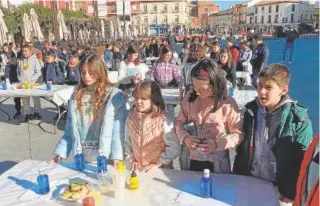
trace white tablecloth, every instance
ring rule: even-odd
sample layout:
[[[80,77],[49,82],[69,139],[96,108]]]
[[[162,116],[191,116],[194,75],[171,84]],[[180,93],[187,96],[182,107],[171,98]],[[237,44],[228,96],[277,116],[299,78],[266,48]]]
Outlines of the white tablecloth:
[[[72,163],[64,166],[58,165],[49,165],[45,162],[25,160],[9,170],[0,176],[0,192],[1,206],[32,205],[32,206],[55,205],[65,204],[65,202],[59,202],[58,194],[60,189],[64,186],[71,180],[75,178],[85,180],[93,184],[97,183],[95,172],[96,168],[92,166],[90,170],[85,170],[82,174],[68,168]],[[184,187],[190,182],[199,182],[202,172],[195,172],[185,171],[156,169],[148,173],[138,173],[139,181],[139,188],[136,192],[125,191],[125,200],[120,202],[113,199],[113,195],[103,196],[103,205],[119,205],[123,206],[130,205],[137,205],[141,206],[148,205],[162,205],[166,206],[175,205],[186,205],[179,202],[175,201],[177,197],[182,190],[188,191],[190,188]],[[274,187],[271,183],[251,177],[244,176],[213,174],[213,178],[214,185],[217,185],[216,189],[221,188],[221,191],[227,191],[226,187],[233,191],[234,206],[278,206],[279,204],[276,191]],[[38,169],[45,170],[49,177],[51,190],[49,194],[41,196],[35,193],[36,187],[36,179],[38,175]],[[198,192],[201,188],[192,188],[190,189]]]
[[[24,89],[4,90],[0,89],[0,98],[2,97],[6,98],[7,97],[42,97],[47,98],[53,101],[58,105],[61,105],[69,100],[73,92],[74,88],[74,86],[62,85],[52,85],[51,91],[46,91],[45,86],[46,85],[42,85],[38,88],[30,89]]]
[[[239,108],[242,109],[243,109],[246,103],[253,100],[257,95],[257,94],[256,90],[234,90],[234,95],[233,97],[237,103]],[[166,104],[172,104],[177,105],[181,103],[179,89],[162,89],[162,94]]]

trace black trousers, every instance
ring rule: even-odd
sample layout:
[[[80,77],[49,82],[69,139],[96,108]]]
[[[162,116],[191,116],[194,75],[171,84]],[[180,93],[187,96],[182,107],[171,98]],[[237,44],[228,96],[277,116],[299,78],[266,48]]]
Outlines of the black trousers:
[[[15,99],[14,97],[15,107],[15,108],[17,112],[21,112],[21,98],[20,97],[16,97]]]
[[[203,171],[205,169],[209,169],[211,173],[212,171],[213,173],[214,166],[212,162],[208,161],[204,161],[190,160],[190,170],[193,171]]]

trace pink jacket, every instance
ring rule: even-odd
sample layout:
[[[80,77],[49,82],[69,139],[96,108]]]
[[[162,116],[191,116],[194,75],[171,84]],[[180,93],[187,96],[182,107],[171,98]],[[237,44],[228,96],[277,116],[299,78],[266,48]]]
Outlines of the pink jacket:
[[[151,115],[147,115],[134,111],[128,116],[125,132],[125,138],[124,142],[125,150],[125,157],[126,161],[134,162],[138,162],[142,168],[143,167],[152,164],[160,165],[169,163],[179,156],[180,150],[180,146],[179,141],[173,131],[173,124],[168,124],[168,123],[164,115],[159,116],[151,119]]]
[[[214,103],[212,98],[203,99],[197,98],[194,102],[190,103],[188,101],[189,93],[183,101],[179,114],[177,118],[175,127],[175,131],[181,143],[183,143],[185,137],[190,135],[188,131],[184,126],[190,123],[194,123],[193,129],[196,129],[196,134],[203,139],[206,138],[210,138],[214,139],[217,145],[217,151],[225,150],[236,147],[243,139],[243,134],[241,130],[242,124],[240,113],[237,105],[232,98],[228,98],[226,101],[216,112],[212,113]],[[214,155],[208,155],[207,159],[203,159],[194,153],[190,152],[190,159],[202,161],[210,161],[214,162]]]

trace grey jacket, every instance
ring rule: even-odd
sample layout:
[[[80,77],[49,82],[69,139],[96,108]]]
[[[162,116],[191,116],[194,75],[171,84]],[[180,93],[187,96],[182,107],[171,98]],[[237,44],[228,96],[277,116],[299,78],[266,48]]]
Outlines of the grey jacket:
[[[25,81],[28,81],[30,85],[36,82],[37,82],[42,75],[41,70],[41,66],[39,61],[34,54],[32,56],[28,58],[24,58],[20,60],[19,59],[17,71],[18,80],[22,83]]]

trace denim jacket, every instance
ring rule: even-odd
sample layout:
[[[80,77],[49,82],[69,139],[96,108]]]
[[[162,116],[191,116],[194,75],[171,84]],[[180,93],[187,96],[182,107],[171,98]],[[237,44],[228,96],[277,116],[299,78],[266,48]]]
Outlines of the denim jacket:
[[[109,94],[101,110],[101,117],[103,117],[98,126],[99,130],[95,132],[98,138],[99,136],[99,154],[103,154],[105,156],[109,159],[116,159],[123,160],[123,148],[124,132],[126,117],[127,119],[126,101],[121,91],[115,88],[111,88]],[[59,156],[64,159],[68,157],[71,151],[75,154],[82,152],[82,146],[84,142],[80,135],[82,131],[79,131],[80,127],[80,115],[76,115],[76,107],[75,92],[69,101],[69,105],[68,116],[64,135],[59,142],[55,150],[54,154]]]

